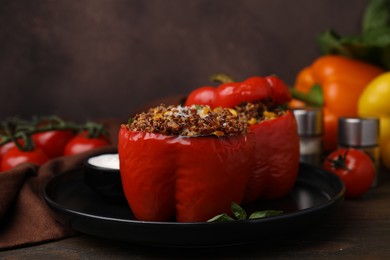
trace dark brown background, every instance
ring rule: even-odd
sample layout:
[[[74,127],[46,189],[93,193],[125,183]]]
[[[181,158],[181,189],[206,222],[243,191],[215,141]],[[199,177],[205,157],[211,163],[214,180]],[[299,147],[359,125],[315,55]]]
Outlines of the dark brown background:
[[[320,53],[314,40],[317,34],[329,28],[335,28],[344,35],[359,32],[362,12],[367,0],[293,0],[236,0],[193,0],[189,1],[173,0],[87,0],[79,1],[57,0],[2,0],[0,10],[0,119],[15,115],[29,117],[34,114],[48,115],[54,113],[75,120],[82,120],[109,117],[127,118],[135,109],[147,102],[165,96],[188,93],[191,89],[208,83],[208,75],[218,72],[226,72],[241,80],[247,76],[277,74],[291,85],[298,70],[310,63]]]

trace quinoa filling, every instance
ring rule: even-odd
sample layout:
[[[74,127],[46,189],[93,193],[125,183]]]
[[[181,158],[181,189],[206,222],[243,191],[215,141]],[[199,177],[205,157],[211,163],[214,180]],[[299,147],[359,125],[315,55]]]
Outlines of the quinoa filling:
[[[194,105],[187,107],[169,105],[171,106],[161,105],[150,109],[146,112],[141,113],[130,119],[127,126],[129,130],[163,134],[163,135],[195,137],[196,136],[233,136],[244,135],[248,130],[248,125],[252,125],[262,121],[279,117],[285,113],[285,109],[279,108],[273,108],[264,102],[258,103],[244,103],[234,108],[225,108],[219,107],[213,109],[206,105]]]

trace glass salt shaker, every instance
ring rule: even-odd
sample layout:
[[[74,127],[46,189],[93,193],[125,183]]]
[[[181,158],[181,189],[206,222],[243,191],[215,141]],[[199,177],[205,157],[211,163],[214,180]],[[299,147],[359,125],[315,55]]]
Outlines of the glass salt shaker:
[[[372,187],[376,187],[379,182],[378,174],[379,174],[380,159],[379,138],[379,118],[339,118],[338,125],[338,144],[340,148],[353,148],[358,149],[363,151],[370,156],[374,163],[376,171],[376,176],[373,183]]]
[[[322,165],[322,122],[323,118],[321,109],[313,108],[304,108],[300,109],[294,109],[292,110],[297,121],[298,133],[300,141],[300,161],[306,163],[318,166]]]

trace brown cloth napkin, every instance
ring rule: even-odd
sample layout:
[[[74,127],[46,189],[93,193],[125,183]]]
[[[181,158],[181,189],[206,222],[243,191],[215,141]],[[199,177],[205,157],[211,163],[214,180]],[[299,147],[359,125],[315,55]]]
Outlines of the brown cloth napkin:
[[[83,162],[89,157],[98,154],[116,151],[117,147],[117,136],[120,124],[116,119],[104,122],[110,134],[112,146],[97,149],[77,155],[57,158],[49,161],[41,166],[26,163],[5,172],[0,172],[0,250],[36,244],[59,239],[74,235],[76,232],[70,228],[56,221],[43,198],[43,188],[47,181],[54,175],[82,166]]]

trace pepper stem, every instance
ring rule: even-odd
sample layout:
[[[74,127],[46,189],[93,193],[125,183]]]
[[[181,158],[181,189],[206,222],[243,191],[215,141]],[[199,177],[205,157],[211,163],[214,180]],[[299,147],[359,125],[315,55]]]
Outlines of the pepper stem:
[[[314,84],[316,85],[313,85],[308,93],[304,93],[294,88],[290,88],[290,92],[293,98],[304,102],[309,105],[313,106],[317,106],[320,107],[324,105],[323,95],[321,87],[319,84]]]
[[[210,76],[210,80],[211,82],[215,82],[223,84],[224,83],[228,83],[235,82],[235,81],[230,75],[222,73],[218,73],[220,74],[214,74]]]

